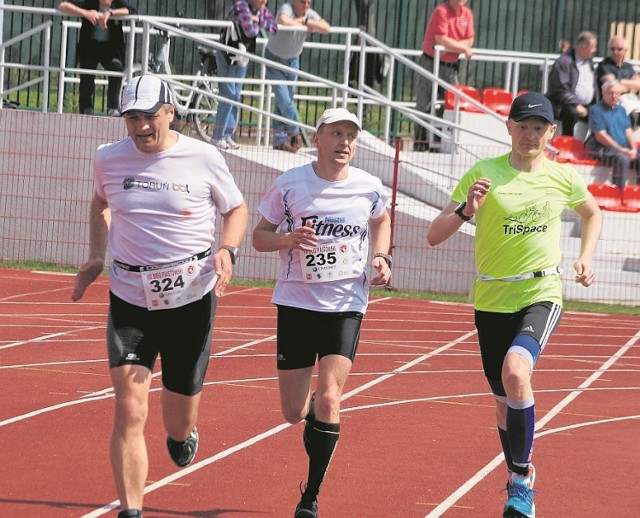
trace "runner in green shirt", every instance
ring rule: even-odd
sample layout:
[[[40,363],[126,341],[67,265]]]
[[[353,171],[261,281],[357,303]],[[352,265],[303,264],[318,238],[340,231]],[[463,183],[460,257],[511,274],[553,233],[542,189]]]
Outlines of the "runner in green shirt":
[[[535,363],[562,316],[562,290],[560,276],[560,259],[561,214],[565,208],[575,210],[581,219],[581,252],[574,264],[576,282],[588,288],[595,279],[592,262],[602,223],[600,210],[581,177],[571,167],[548,160],[543,151],[556,130],[551,103],[542,94],[530,92],[515,98],[506,125],[512,141],[512,151],[505,155],[480,161],[465,173],[451,195],[451,201],[432,222],[427,233],[428,244],[434,246],[451,237],[465,221],[476,218],[475,257],[478,276],[474,284],[475,319],[484,371],[496,401],[497,424],[508,471],[508,498],[504,508],[504,517],[535,517],[533,494],[535,471],[531,461],[535,423],[535,407],[531,376]]]

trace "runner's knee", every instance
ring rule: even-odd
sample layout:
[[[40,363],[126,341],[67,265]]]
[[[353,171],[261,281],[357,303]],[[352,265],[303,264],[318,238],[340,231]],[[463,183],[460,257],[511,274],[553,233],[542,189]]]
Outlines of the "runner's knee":
[[[531,372],[539,357],[541,349],[541,345],[539,341],[531,335],[525,334],[519,334],[514,339],[507,353],[514,353],[523,357],[529,364]]]

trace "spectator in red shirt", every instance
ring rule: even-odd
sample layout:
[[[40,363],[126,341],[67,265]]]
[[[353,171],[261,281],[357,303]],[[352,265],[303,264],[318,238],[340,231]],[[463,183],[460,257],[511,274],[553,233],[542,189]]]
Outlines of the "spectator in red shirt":
[[[439,55],[439,77],[449,83],[454,84],[458,83],[459,58],[461,54],[465,54],[466,59],[470,59],[473,51],[472,47],[475,35],[473,11],[466,6],[468,0],[446,0],[433,11],[426,28],[422,49],[423,53],[420,57],[418,63],[426,70],[430,72],[434,70],[435,45],[443,45],[447,50]],[[416,86],[416,109],[426,113],[430,111],[433,84],[431,80],[418,74]],[[415,139],[414,150],[421,151],[428,150],[428,136],[425,128],[416,124],[414,134]],[[435,114],[441,117],[444,112],[440,102]],[[438,99],[444,99],[444,91],[439,87],[438,92]]]

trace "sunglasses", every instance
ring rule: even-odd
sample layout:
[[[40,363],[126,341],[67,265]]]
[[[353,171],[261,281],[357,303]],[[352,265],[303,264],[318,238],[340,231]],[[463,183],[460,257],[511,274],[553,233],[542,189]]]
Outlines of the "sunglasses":
[[[610,47],[610,50],[615,51],[622,51],[626,49],[622,47],[621,47]]]

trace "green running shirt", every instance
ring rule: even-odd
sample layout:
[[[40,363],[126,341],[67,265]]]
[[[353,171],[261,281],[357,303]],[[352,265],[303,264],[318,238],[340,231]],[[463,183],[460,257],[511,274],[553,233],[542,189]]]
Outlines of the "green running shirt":
[[[469,187],[480,177],[491,179],[491,187],[485,201],[476,214],[475,259],[478,274],[499,278],[529,273],[559,266],[561,261],[560,241],[561,233],[561,215],[565,208],[572,209],[586,201],[588,193],[586,184],[576,171],[569,166],[545,159],[541,170],[533,172],[524,172],[514,169],[508,162],[509,153],[496,158],[481,160],[465,173],[451,195],[451,199],[458,203],[465,201]],[[548,301],[562,305],[562,289],[559,275],[550,275],[544,277],[508,282],[474,280],[474,305],[476,309],[491,312],[512,313],[537,302]]]

